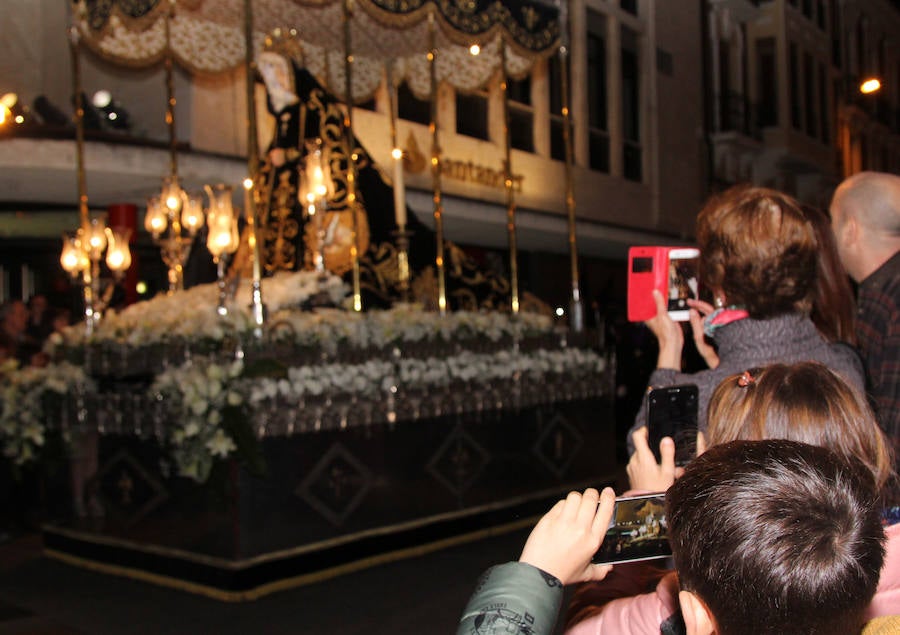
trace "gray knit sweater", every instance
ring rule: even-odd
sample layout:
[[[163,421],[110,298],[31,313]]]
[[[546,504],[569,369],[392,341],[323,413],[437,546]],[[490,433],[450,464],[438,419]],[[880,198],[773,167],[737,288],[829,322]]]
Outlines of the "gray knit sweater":
[[[708,404],[713,391],[724,378],[751,368],[774,363],[790,363],[804,361],[820,362],[839,374],[849,383],[865,391],[864,370],[857,352],[846,344],[827,343],[807,316],[796,314],[790,314],[764,320],[742,319],[720,327],[714,334],[720,362],[718,367],[690,374],[668,369],[657,369],[651,375],[648,388],[682,384],[697,384],[699,391],[699,425],[701,430],[706,430]],[[633,452],[631,433],[646,423],[646,398],[629,433],[627,441],[629,452]]]

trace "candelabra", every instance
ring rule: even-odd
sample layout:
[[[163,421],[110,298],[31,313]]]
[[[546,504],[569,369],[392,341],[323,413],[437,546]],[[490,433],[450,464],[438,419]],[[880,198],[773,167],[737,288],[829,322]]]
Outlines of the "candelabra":
[[[220,184],[213,186],[205,185],[210,204],[207,213],[207,225],[208,229],[207,246],[217,266],[217,275],[219,295],[217,313],[223,317],[227,315],[225,269],[228,256],[236,251],[240,242],[237,219],[234,213],[232,203],[232,187],[224,184]]]
[[[202,200],[196,196],[189,195],[180,187],[177,176],[173,175],[165,179],[161,195],[150,199],[145,218],[145,228],[160,247],[162,259],[168,268],[168,295],[183,290],[183,269],[197,233],[204,223]]]
[[[75,234],[64,236],[60,262],[62,267],[74,278],[82,278],[85,322],[86,333],[90,336],[107,306],[114,285],[108,284],[104,287],[100,274],[100,262],[105,250],[106,254],[105,263],[114,276],[114,281],[118,281],[131,264],[131,254],[128,245],[131,229],[115,230],[106,226],[103,217],[95,217],[79,228]]]

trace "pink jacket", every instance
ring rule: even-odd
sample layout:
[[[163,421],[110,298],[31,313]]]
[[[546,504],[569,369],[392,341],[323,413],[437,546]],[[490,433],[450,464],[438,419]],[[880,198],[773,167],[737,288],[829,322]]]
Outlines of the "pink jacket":
[[[900,615],[900,522],[886,528],[885,532],[887,537],[885,561],[881,573],[876,593],[866,613],[866,620],[876,617],[886,615]]]
[[[672,573],[662,578],[653,592],[612,600],[566,630],[566,635],[625,635],[659,635],[661,623],[678,609],[678,588],[676,575]],[[879,616],[900,614],[900,522],[886,528],[886,556],[876,593],[866,613],[866,620]],[[573,601],[578,602],[579,588]]]

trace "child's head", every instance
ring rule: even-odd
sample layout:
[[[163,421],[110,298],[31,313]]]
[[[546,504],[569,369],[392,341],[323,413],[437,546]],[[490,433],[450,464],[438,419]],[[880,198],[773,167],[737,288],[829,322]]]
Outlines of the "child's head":
[[[789,365],[775,364],[730,376],[721,382],[711,397],[708,414],[708,446],[736,440],[786,439],[826,447],[844,457],[855,457],[871,471],[880,490],[884,489],[893,476],[891,450],[864,396],[825,366],[811,361]]]
[[[871,473],[856,459],[847,460],[824,447],[784,440],[735,441],[715,446],[690,463],[666,495],[668,531],[682,591],[679,597],[688,632],[737,635],[818,633],[827,635],[859,632],[865,611],[876,590],[884,556],[884,538],[877,493]]]

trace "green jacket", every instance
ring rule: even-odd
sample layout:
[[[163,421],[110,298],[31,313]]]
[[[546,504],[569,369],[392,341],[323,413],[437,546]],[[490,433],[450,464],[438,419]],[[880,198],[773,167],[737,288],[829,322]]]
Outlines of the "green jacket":
[[[483,574],[466,606],[459,623],[457,635],[491,634],[516,635],[549,635],[553,633],[563,597],[563,585],[560,580],[531,565],[517,562],[510,562],[489,569]]]

